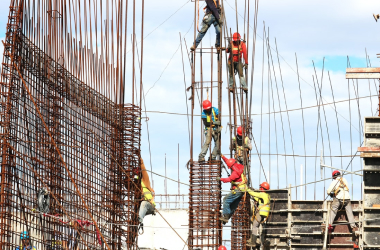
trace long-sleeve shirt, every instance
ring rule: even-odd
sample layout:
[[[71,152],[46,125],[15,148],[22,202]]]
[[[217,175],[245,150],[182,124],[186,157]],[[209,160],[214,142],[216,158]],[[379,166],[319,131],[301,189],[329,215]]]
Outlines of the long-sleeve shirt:
[[[229,182],[241,182],[242,180],[241,176],[244,170],[244,166],[240,164],[237,163],[232,166],[232,171],[231,175],[227,178],[221,178],[220,180],[224,182],[224,183]],[[227,158],[224,156],[222,158],[226,163]]]
[[[218,9],[220,7],[219,0],[215,0],[215,3],[214,0],[205,0],[207,5],[206,8],[206,13],[210,13],[210,11],[219,22],[220,17]],[[215,4],[216,1],[217,7]]]
[[[242,41],[240,41],[240,48],[241,50],[240,54],[240,58],[238,55],[234,55],[233,57],[233,61],[235,62],[239,62],[243,56],[246,65],[247,63],[248,65],[248,58],[246,44]],[[239,50],[239,45],[235,45],[233,41],[228,48],[226,50],[227,53],[231,53],[231,52],[234,48],[238,48]],[[230,54],[229,58],[229,60],[231,56]]]
[[[345,199],[349,200],[350,198],[349,190],[348,188],[348,184],[345,178],[341,177],[337,177],[330,185],[328,189],[327,190],[327,194],[329,194],[332,192],[334,192],[339,189],[338,193],[336,194],[336,198],[341,199]],[[343,180],[340,180],[341,179]]]

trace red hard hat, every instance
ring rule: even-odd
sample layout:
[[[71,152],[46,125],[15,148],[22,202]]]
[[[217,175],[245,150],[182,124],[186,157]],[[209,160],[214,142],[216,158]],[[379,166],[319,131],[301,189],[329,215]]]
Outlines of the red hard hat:
[[[220,250],[226,250],[228,249],[224,246],[221,246],[217,249]]]
[[[264,182],[260,184],[260,188],[262,188],[266,190],[269,190],[270,188],[270,187],[269,183],[265,182]]]
[[[334,172],[333,170],[332,177],[337,177],[335,176],[341,175],[340,171],[336,170]]]
[[[208,100],[204,100],[203,103],[203,109],[206,110],[210,109],[212,106],[211,102]]]
[[[240,136],[242,136],[243,129],[240,125],[237,129],[237,134]]]
[[[231,158],[229,159],[228,159],[225,161],[228,167],[230,168],[236,163],[235,159]]]
[[[234,33],[233,36],[233,41],[239,41],[241,38],[240,34],[238,33]]]

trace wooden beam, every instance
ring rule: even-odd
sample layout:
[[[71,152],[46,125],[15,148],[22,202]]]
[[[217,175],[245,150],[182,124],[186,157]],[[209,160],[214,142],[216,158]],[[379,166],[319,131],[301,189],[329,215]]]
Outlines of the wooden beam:
[[[380,79],[380,68],[347,68],[346,71],[346,79]]]

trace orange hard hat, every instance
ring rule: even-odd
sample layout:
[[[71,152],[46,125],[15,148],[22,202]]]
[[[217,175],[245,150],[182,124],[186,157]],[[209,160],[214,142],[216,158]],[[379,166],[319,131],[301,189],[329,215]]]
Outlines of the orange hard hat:
[[[228,159],[224,162],[227,164],[228,168],[230,168],[236,163],[235,159],[231,158],[229,159]]]
[[[206,110],[210,109],[212,106],[211,102],[208,100],[204,100],[203,103],[203,109]]]
[[[240,34],[236,32],[236,33],[233,34],[233,41],[239,41],[241,38]]]
[[[243,129],[242,126],[239,126],[237,129],[237,134],[240,136],[242,136]]]
[[[266,190],[269,190],[270,188],[270,187],[269,183],[265,182],[264,182],[260,184],[260,188],[262,188]]]
[[[220,250],[226,250],[228,249],[224,246],[221,246],[217,249]]]

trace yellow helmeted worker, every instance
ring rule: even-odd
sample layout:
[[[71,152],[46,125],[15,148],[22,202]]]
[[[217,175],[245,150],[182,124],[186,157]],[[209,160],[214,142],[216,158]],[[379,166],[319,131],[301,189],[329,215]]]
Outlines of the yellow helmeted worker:
[[[260,190],[259,192],[254,191],[250,189],[249,188],[247,192],[253,197],[257,204],[253,209],[253,215],[251,220],[253,224],[252,233],[250,240],[248,240],[246,246],[252,247],[256,248],[258,244],[257,243],[258,230],[261,223],[266,221],[269,215],[270,209],[270,197],[269,193],[264,192],[270,189],[270,187],[269,183],[265,182],[264,182],[259,186]]]
[[[141,169],[142,177],[141,181],[142,191],[143,200],[141,203],[139,211],[139,215],[138,219],[140,223],[140,229],[143,229],[143,220],[146,215],[155,215],[155,205],[156,205],[154,201],[154,191],[150,184],[150,180],[143,161],[140,157],[141,163]]]

